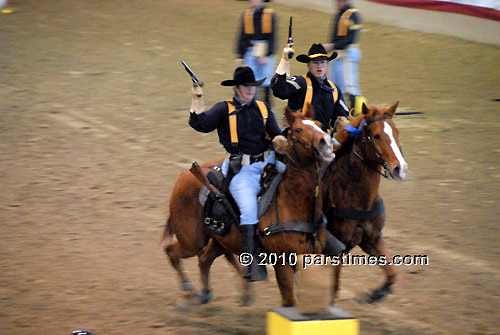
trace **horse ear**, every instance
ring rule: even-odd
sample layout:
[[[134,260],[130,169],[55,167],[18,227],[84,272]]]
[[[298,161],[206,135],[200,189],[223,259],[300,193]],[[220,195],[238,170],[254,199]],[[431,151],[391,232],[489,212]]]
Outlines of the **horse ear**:
[[[362,104],[362,112],[364,115],[368,114],[369,111],[368,108],[364,102]]]
[[[390,107],[387,111],[391,116],[391,118],[394,114],[398,106],[399,102],[398,100],[394,105]]]
[[[301,115],[300,112],[295,111],[291,109],[288,107],[286,107],[285,110],[285,118],[288,125],[291,125],[295,119]]]
[[[314,115],[315,113],[313,105],[311,103],[307,103],[303,111],[302,110],[302,115],[310,119],[314,119]]]

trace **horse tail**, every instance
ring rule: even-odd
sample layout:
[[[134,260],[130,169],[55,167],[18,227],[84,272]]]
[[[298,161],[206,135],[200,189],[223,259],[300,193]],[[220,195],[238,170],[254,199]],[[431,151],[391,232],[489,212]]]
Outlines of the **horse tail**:
[[[172,227],[171,221],[170,217],[169,217],[166,222],[163,233],[161,241],[163,242],[164,241],[168,238],[170,238],[171,239],[174,234]]]

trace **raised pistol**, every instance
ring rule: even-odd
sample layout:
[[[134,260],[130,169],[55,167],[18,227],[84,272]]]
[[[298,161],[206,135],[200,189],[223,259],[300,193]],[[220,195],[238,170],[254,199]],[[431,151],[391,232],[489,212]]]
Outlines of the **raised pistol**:
[[[289,45],[293,44],[292,31],[293,19],[291,15],[290,18],[289,23],[288,38],[288,42],[287,40],[288,45]],[[294,53],[289,53],[288,56],[289,60],[290,59],[293,57]]]
[[[193,82],[196,86],[202,86],[201,82],[196,75],[182,59],[182,62],[181,62],[185,69],[188,74],[190,75]]]

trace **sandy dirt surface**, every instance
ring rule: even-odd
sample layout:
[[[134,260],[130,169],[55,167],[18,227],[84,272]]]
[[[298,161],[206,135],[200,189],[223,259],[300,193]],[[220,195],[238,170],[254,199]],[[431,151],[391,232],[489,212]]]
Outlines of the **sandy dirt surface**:
[[[170,192],[176,176],[194,160],[204,161],[223,154],[215,134],[199,134],[187,126],[190,82],[179,61],[184,58],[206,84],[206,105],[230,97],[230,91],[218,83],[233,76],[233,44],[239,14],[247,2],[227,0],[149,0],[93,0],[9,1],[14,13],[0,16],[0,334],[68,334],[81,327],[99,334],[265,334],[265,311],[280,304],[279,292],[272,273],[270,281],[256,284],[256,303],[250,307],[238,307],[239,280],[224,259],[215,261],[211,279],[215,298],[208,306],[184,305],[175,276],[161,248],[160,239]],[[500,230],[500,101],[500,49],[441,36],[367,24],[362,35],[361,86],[370,103],[387,106],[399,99],[401,111],[424,111],[421,115],[396,117],[409,172],[405,182],[382,181],[381,191],[387,207],[386,239],[394,254],[429,255],[430,266],[401,267],[393,296],[374,306],[359,305],[354,298],[383,282],[381,270],[370,267],[345,268],[338,305],[361,318],[361,334],[500,334]],[[294,15],[296,51],[303,54],[313,42],[325,41],[331,21],[329,15],[275,5],[280,21],[280,39],[285,42],[287,17]],[[199,287],[196,259],[184,262],[190,278]],[[304,73],[304,66],[294,61],[291,72]],[[284,102],[275,101],[275,111],[280,115]]]

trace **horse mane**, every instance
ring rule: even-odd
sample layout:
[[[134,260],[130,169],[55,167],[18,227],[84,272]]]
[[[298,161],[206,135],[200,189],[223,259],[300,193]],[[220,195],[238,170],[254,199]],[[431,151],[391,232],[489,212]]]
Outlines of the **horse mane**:
[[[382,116],[386,115],[390,117],[394,116],[394,110],[396,109],[399,102],[398,102],[389,108],[379,108],[373,105],[367,106],[363,104],[363,112],[359,115],[355,117],[350,119],[350,122],[342,128],[337,131],[334,136],[337,141],[342,144],[333,149],[338,159],[339,158],[350,152],[356,139],[350,136],[350,132],[345,129],[348,124],[358,129],[363,121],[364,120],[370,120]]]

